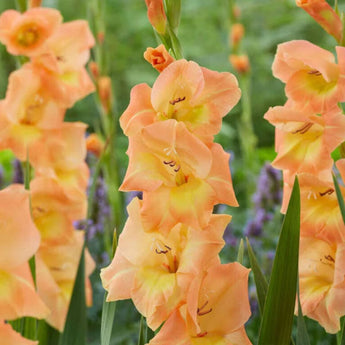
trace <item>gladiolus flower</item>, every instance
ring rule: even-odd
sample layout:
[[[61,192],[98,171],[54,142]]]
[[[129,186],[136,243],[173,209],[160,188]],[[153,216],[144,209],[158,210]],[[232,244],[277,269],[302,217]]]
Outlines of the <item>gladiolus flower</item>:
[[[278,50],[272,68],[274,76],[286,83],[285,91],[287,96],[297,103],[310,105],[316,113],[323,112],[333,107],[336,103],[345,101],[345,47],[336,47],[338,62],[336,65],[333,54],[307,41],[301,40],[295,41],[291,41],[278,45]]]
[[[162,44],[155,48],[151,48],[151,47],[147,48],[144,54],[144,56],[145,60],[151,64],[158,72],[161,72],[175,60],[168,52],[163,44]]]
[[[61,13],[55,9],[41,8],[32,8],[22,14],[14,10],[8,10],[2,13],[0,17],[0,40],[7,48],[8,52],[14,55],[24,55],[32,57],[47,52],[46,41],[54,32],[59,26],[62,21]]]
[[[342,22],[340,18],[330,5],[328,4],[326,0],[296,0],[296,4],[307,12],[325,31],[334,36],[337,41],[340,42],[342,38],[343,28]]]
[[[129,150],[130,162],[124,181],[120,188],[122,190],[144,190],[144,204],[142,213],[147,229],[158,227],[163,231],[167,230],[179,222],[184,223],[196,228],[203,227],[207,224],[215,203],[226,203],[233,206],[238,206],[233,189],[228,162],[229,156],[215,143],[209,148],[189,132],[183,123],[179,123],[174,120],[168,120],[145,127],[142,131],[141,135],[131,138]]]
[[[29,340],[23,337],[18,333],[12,329],[10,325],[5,323],[5,322],[0,320],[0,338],[3,343],[7,345],[38,345],[38,341],[35,341]]]
[[[237,263],[223,265],[215,265],[208,269],[207,274],[201,279],[199,278],[195,279],[190,287],[187,299],[187,304],[174,311],[156,336],[150,341],[149,345],[163,345],[172,343],[182,345],[207,345],[211,344],[224,345],[236,344],[247,345],[252,345],[245,332],[244,324],[248,319],[250,315],[250,309],[248,299],[248,278],[249,270]]]
[[[341,110],[337,106],[326,113],[318,114],[311,108],[307,106],[302,107],[301,105],[288,103],[286,106],[278,106],[270,109],[264,116],[270,123],[276,126],[276,150],[278,154],[272,165],[279,169],[287,169],[292,173],[306,172],[317,175],[321,170],[330,170],[333,163],[331,156],[332,151],[345,140],[345,119]]]
[[[63,187],[58,184],[55,180],[47,177],[40,177],[32,180],[30,185],[31,195],[31,203],[33,219],[42,237],[42,243],[49,244],[62,244],[67,242],[73,234],[73,221],[86,218],[87,201],[85,195],[81,193],[79,194],[66,193]]]
[[[147,15],[149,20],[151,24],[158,33],[164,35],[166,31],[167,20],[166,15],[164,9],[163,0],[145,0],[147,8]]]
[[[38,292],[42,299],[50,309],[52,313],[45,319],[49,324],[62,332],[64,327],[75,280],[84,240],[84,233],[75,231],[66,244],[53,246],[49,245],[42,245],[39,250],[36,261],[37,285]],[[88,252],[85,250],[85,275],[87,280],[94,268],[94,263]],[[90,303],[90,298],[89,283],[87,283],[86,295]]]
[[[162,121],[170,119],[185,123],[188,130],[206,142],[212,142],[213,136],[219,132],[222,119],[240,99],[240,92],[236,78],[230,73],[220,73],[206,69],[191,61],[177,60],[169,65],[158,77],[151,90],[146,84],[139,84],[132,89],[130,104],[121,117],[120,122],[122,129],[127,136],[131,136],[137,133],[145,126],[157,121]]]
[[[345,243],[331,243],[311,237],[301,237],[300,246],[299,275],[300,297],[303,314],[319,322],[322,327],[329,333],[337,333],[340,329],[340,317],[345,314],[345,268],[343,264],[345,259]]]
[[[213,215],[207,228],[202,230],[190,228],[183,224],[179,224],[172,228],[167,236],[160,233],[158,228],[151,232],[145,232],[140,215],[140,202],[136,197],[128,207],[129,218],[123,231],[120,236],[119,243],[115,256],[110,266],[102,270],[101,276],[103,285],[108,292],[108,301],[132,298],[137,308],[147,319],[148,324],[152,329],[156,329],[166,319],[173,309],[183,302],[192,279],[209,266],[211,262],[219,260],[217,255],[225,243],[222,238],[223,231],[232,217],[225,215]]]

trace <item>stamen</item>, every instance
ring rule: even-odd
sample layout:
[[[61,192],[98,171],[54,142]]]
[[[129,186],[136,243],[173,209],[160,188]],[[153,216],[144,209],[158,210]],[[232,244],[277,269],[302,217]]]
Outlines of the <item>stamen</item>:
[[[299,129],[290,133],[295,134],[299,133],[302,134],[303,134],[307,132],[313,125],[313,123],[308,123],[306,124]]]
[[[171,167],[174,167],[176,164],[176,162],[174,161],[168,165]]]
[[[178,172],[180,169],[180,165],[178,165],[176,169],[173,170],[176,172]]]
[[[318,76],[322,75],[321,74],[318,70],[312,70],[307,72],[309,73],[307,74]]]
[[[319,192],[319,194],[321,197],[327,195],[331,195],[334,191],[334,189],[332,188],[330,188],[324,192],[323,193]]]
[[[208,304],[208,300],[199,308],[197,308],[197,314],[198,316],[202,316],[207,314],[211,312],[212,310],[212,308],[208,309],[210,310],[203,311],[203,310],[206,306]]]
[[[325,259],[334,263],[335,263],[335,261],[333,257],[330,255],[326,255],[328,256],[324,256]]]
[[[173,100],[172,100],[168,102],[172,105],[175,105],[177,103],[185,100],[186,99],[185,95],[184,97],[180,98],[182,97],[179,97]]]
[[[166,165],[169,165],[175,161],[172,160],[170,161],[164,161],[162,162]]]

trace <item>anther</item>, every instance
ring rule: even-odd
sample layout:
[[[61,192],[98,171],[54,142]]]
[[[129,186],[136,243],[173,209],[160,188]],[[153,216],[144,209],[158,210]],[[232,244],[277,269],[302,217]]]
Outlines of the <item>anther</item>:
[[[165,254],[170,250],[158,250],[156,247],[155,252],[158,254]]]
[[[319,194],[321,197],[327,195],[331,195],[334,191],[334,189],[332,188],[330,188],[324,192],[321,193],[320,191]]]
[[[172,105],[175,105],[177,103],[185,100],[186,99],[185,95],[184,97],[180,98],[182,97],[179,97],[173,100],[172,100],[168,102]]]
[[[321,74],[318,70],[312,70],[307,72],[309,73],[307,74],[318,76],[322,75]]]
[[[197,337],[203,337],[207,335],[208,333],[209,332],[205,332],[201,333],[199,333],[198,332]]]
[[[303,134],[307,132],[313,125],[313,123],[308,123],[304,125],[304,126],[297,130],[292,132],[292,134],[296,134],[298,133]]]
[[[163,161],[164,164],[169,165],[175,161],[172,160],[170,161]]]
[[[324,256],[325,259],[334,263],[335,263],[335,261],[333,257],[330,255],[326,255],[328,256]]]
[[[202,316],[207,314],[211,312],[212,310],[212,308],[208,309],[209,310],[203,311],[203,310],[206,306],[208,303],[208,301],[207,301],[199,308],[197,308],[197,314],[198,316]]]
[[[176,172],[178,172],[180,169],[180,165],[178,165],[176,169],[173,170]]]

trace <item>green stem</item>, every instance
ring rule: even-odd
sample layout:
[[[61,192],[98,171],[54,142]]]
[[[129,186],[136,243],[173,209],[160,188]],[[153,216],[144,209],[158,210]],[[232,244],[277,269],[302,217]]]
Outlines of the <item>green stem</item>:
[[[20,12],[24,12],[26,11],[28,6],[27,5],[27,0],[16,0],[16,4],[17,8]]]

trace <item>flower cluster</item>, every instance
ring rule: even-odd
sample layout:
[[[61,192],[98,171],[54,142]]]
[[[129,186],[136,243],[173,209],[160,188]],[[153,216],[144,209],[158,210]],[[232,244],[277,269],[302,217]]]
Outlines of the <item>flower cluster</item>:
[[[272,164],[277,168],[283,170],[284,188],[283,213],[286,209],[293,182],[294,176],[298,176],[301,193],[301,229],[299,275],[300,296],[303,313],[316,320],[330,333],[337,333],[340,328],[339,318],[345,314],[345,277],[343,252],[345,244],[345,226],[342,219],[332,178],[333,161],[331,154],[345,139],[345,117],[338,103],[345,101],[345,47],[336,47],[337,64],[333,54],[307,41],[299,40],[280,44],[273,65],[273,74],[286,84],[285,91],[288,99],[285,105],[271,108],[265,115],[266,119],[276,127],[276,146],[277,156]],[[345,160],[338,160],[337,165],[344,178]]]
[[[6,265],[1,265],[1,269],[15,268],[13,252],[20,258],[20,271],[29,282],[16,287],[14,277],[1,273],[8,281],[8,289],[1,289],[1,299],[6,295],[8,307],[4,309],[13,312],[0,315],[0,319],[10,320],[27,315],[45,318],[50,325],[62,331],[64,326],[79,261],[84,242],[84,235],[73,227],[73,222],[86,216],[87,203],[86,190],[89,173],[85,160],[86,152],[85,135],[86,125],[82,123],[63,122],[66,109],[95,89],[84,67],[89,57],[89,50],[95,42],[86,21],[80,20],[64,23],[59,11],[50,8],[32,7],[23,14],[10,9],[0,15],[0,42],[6,46],[8,52],[14,55],[21,55],[26,62],[21,68],[10,75],[8,88],[4,99],[0,101],[0,149],[10,149],[20,161],[24,161],[34,169],[33,178],[27,185],[28,192],[21,191],[19,186],[12,186],[4,193],[13,193],[3,201],[4,205],[0,220],[4,227],[1,232],[2,244],[4,248]],[[20,287],[22,296],[35,293],[26,261],[35,254],[37,292],[49,313],[27,314],[31,309],[24,303],[36,304],[35,300],[28,295],[28,303],[13,297]],[[93,268],[93,261],[87,253],[86,258],[86,273],[90,274]],[[87,281],[87,300],[91,304],[91,289]],[[32,222],[30,216],[29,195],[30,193]],[[11,247],[11,243],[16,243],[16,250]],[[19,308],[15,303],[24,302]],[[9,330],[7,325],[0,332]],[[12,210],[21,216],[11,214]],[[16,236],[15,229],[21,232]],[[27,173],[26,180],[31,180]],[[33,236],[34,228],[37,233]]]
[[[221,264],[218,255],[224,244],[223,237],[224,229],[232,218],[227,214],[212,214],[214,205],[221,203],[237,206],[228,163],[229,156],[220,145],[213,142],[213,136],[219,132],[222,119],[239,100],[240,92],[235,77],[229,73],[218,73],[199,66],[194,61],[175,60],[161,47],[146,50],[145,57],[160,73],[152,88],[145,84],[137,85],[132,89],[130,103],[120,119],[121,127],[129,139],[129,166],[120,189],[124,191],[143,191],[142,199],[134,198],[128,206],[129,217],[121,234],[115,256],[111,264],[101,272],[102,283],[108,292],[108,301],[131,298],[139,312],[146,317],[147,325],[154,331],[164,324],[157,335],[150,341],[150,345],[171,343],[196,344],[220,343],[225,344],[251,344],[245,332],[244,325],[250,315],[247,287],[248,270],[238,263]]]

